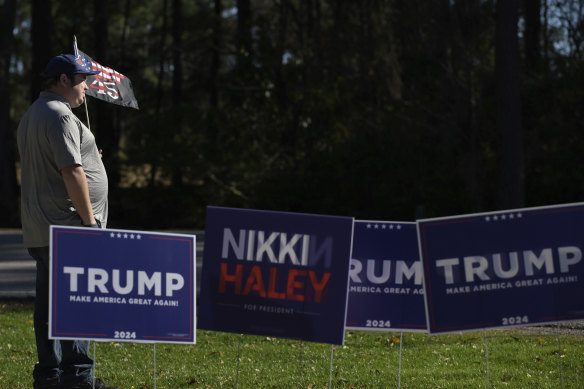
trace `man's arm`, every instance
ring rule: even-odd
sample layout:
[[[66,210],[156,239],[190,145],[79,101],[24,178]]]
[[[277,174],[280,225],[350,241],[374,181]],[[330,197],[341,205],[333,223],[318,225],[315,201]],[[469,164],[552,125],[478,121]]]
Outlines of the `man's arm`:
[[[67,191],[77,212],[81,218],[84,225],[91,225],[96,224],[90,201],[89,192],[86,176],[81,165],[71,165],[62,169],[61,172]]]

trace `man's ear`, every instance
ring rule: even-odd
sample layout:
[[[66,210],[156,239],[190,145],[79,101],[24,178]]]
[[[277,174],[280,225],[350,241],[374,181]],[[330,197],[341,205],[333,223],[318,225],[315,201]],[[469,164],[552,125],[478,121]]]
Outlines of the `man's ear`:
[[[70,85],[69,84],[69,79],[66,74],[61,74],[59,77],[59,82],[64,84],[66,86]]]

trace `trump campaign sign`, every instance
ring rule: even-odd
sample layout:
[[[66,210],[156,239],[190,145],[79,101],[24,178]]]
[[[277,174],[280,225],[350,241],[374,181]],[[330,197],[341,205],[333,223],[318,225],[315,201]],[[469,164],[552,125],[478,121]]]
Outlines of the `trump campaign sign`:
[[[422,263],[419,258],[416,224],[411,222],[355,221],[354,227],[353,246],[350,270],[349,301],[347,317],[347,327],[354,329],[377,330],[426,331],[426,320],[424,308],[423,275]]]
[[[333,344],[343,344],[346,314],[348,275],[353,224],[353,218],[215,207],[208,207],[207,212],[201,286],[199,300],[198,329],[289,338]]]
[[[545,323],[584,319],[584,262],[581,257],[584,244],[584,203],[577,203],[434,219],[418,220],[419,251],[423,261],[425,286],[425,298],[429,331],[434,333]]]
[[[53,339],[91,339],[101,341],[115,341],[181,343],[195,343],[195,299],[196,295],[195,260],[195,235],[156,233],[140,231],[98,229],[51,226],[50,304],[49,315],[49,337]]]

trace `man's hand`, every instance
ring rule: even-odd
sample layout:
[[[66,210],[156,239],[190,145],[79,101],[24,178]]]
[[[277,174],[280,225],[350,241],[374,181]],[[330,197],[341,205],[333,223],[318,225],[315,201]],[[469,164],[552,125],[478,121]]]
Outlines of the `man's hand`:
[[[99,220],[95,219],[96,221],[96,223],[91,225],[88,225],[82,224],[83,227],[90,228],[94,228],[101,229],[101,222]]]

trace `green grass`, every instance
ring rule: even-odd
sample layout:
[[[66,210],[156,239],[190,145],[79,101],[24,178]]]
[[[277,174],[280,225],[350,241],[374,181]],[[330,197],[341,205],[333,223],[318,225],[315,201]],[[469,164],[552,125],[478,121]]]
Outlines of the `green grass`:
[[[183,388],[235,388],[236,378],[239,388],[328,388],[331,346],[317,343],[301,343],[295,340],[204,331],[197,331],[197,345],[156,344],[156,387],[172,389]],[[584,337],[563,334],[559,337],[562,351],[558,353],[558,335],[543,335],[527,336],[518,329],[487,331],[487,346],[489,366],[489,388],[560,388],[560,358],[564,388],[584,388]],[[402,344],[401,388],[487,388],[484,331],[435,336],[419,333],[403,333]],[[334,346],[332,388],[397,388],[398,382],[400,334],[395,332],[375,332],[347,331],[344,346]],[[36,359],[32,318],[32,303],[0,302],[0,389],[31,388],[32,384],[31,372]],[[153,344],[98,342],[96,346],[96,375],[110,384],[126,389],[154,388]],[[238,345],[240,349],[239,373],[237,377]]]

